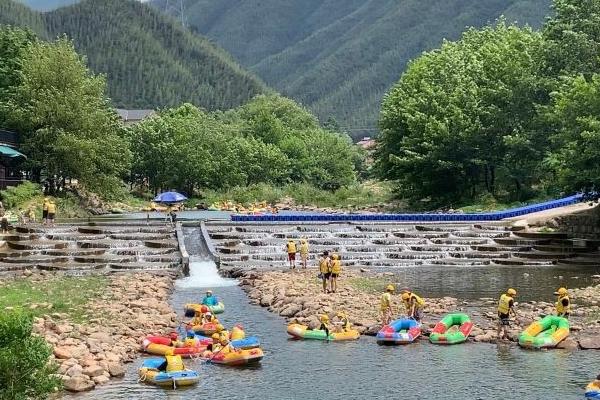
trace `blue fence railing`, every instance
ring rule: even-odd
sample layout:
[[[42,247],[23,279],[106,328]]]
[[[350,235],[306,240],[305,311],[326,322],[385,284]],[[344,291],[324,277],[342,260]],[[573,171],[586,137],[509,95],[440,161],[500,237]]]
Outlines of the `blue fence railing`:
[[[299,214],[275,214],[247,215],[235,214],[231,216],[231,220],[235,222],[306,222],[319,221],[323,222],[350,221],[385,221],[408,222],[461,222],[484,221],[498,221],[506,218],[510,218],[578,203],[584,199],[582,193],[567,197],[527,206],[487,213],[431,213],[397,214],[352,214],[348,213],[340,214],[309,214],[305,213]]]

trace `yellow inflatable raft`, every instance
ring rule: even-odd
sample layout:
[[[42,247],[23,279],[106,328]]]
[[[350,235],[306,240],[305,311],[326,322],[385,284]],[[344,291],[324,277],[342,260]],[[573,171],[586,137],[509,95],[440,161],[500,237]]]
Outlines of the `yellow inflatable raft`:
[[[293,323],[288,325],[287,329],[287,333],[296,339],[318,340],[341,341],[358,339],[360,336],[359,331],[351,329],[340,332],[329,332],[328,336],[324,330],[312,330],[304,325]]]

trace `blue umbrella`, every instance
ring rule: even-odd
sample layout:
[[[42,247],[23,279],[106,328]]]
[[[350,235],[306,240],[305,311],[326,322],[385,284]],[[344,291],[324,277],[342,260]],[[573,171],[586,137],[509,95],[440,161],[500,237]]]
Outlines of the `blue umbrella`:
[[[187,197],[177,192],[164,192],[155,197],[154,200],[155,202],[164,203],[175,203],[182,202],[188,199],[187,198]]]

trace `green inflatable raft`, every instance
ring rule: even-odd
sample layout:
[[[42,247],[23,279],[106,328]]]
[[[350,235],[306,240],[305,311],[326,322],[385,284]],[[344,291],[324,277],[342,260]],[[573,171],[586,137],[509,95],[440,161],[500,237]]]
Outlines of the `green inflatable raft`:
[[[472,330],[473,326],[469,316],[463,313],[452,313],[447,315],[439,322],[436,325],[432,331],[429,338],[431,343],[436,344],[456,344],[465,342]]]
[[[519,344],[521,347],[532,348],[547,348],[554,347],[568,336],[570,332],[570,326],[568,320],[562,317],[552,315],[548,315],[540,320],[534,322],[525,329],[519,336]]]

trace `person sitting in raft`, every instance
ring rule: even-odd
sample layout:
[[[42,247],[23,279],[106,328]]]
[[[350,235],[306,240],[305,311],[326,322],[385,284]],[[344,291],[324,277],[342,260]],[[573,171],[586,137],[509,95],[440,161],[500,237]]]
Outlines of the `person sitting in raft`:
[[[419,296],[411,292],[406,292],[402,294],[402,299],[406,308],[407,316],[419,322],[422,320],[423,314],[423,308],[425,304],[424,300]]]
[[[589,383],[588,384],[586,387],[586,391],[600,391],[600,374],[598,375],[597,375],[596,379]]]
[[[334,253],[332,256],[331,266],[331,270],[330,285],[331,292],[335,293],[337,289],[337,279],[341,273],[341,262],[340,257],[338,254]]]
[[[501,295],[498,305],[498,315],[499,319],[498,332],[498,339],[503,340],[508,339],[508,328],[510,325],[510,321],[509,319],[511,311],[515,318],[518,317],[514,308],[514,298],[517,293],[515,289],[509,288],[506,293]]]
[[[207,350],[211,352],[215,352],[219,350],[220,346],[220,336],[218,333],[214,333],[211,337],[212,339],[212,343],[208,344],[207,349]]]
[[[203,314],[202,323],[200,324],[211,323],[215,323],[215,324],[219,322],[216,318],[217,317],[213,316],[211,312],[206,312],[208,313]]]
[[[306,238],[302,238],[301,240],[300,251],[302,266],[303,270],[307,268],[307,262],[309,249],[308,244]]]
[[[321,322],[319,329],[325,331],[326,335],[329,336],[330,332],[329,322],[330,320],[328,315],[327,314],[323,314],[320,318],[320,322]]]
[[[207,290],[206,293],[205,297],[202,299],[201,303],[202,305],[211,306],[217,306],[219,301],[217,297],[213,295],[213,294],[212,290]]]
[[[323,293],[327,293],[327,283],[330,278],[330,266],[331,262],[328,251],[324,251],[319,260],[319,269],[322,282]]]
[[[570,313],[570,300],[567,289],[563,287],[561,287],[553,294],[558,296],[557,301],[555,304],[557,316],[567,318],[568,320]]]
[[[202,325],[204,322],[203,314],[199,311],[196,311],[194,316],[192,320],[191,320],[189,324],[193,326],[200,325]]]
[[[382,325],[384,326],[389,324],[392,318],[393,310],[391,296],[395,290],[395,287],[390,284],[386,286],[386,290],[384,294],[382,294],[380,301],[380,308],[382,315]]]
[[[184,346],[187,347],[196,347],[198,343],[198,341],[196,338],[194,333],[193,332],[189,332],[187,337],[184,341]]]
[[[290,269],[295,269],[296,249],[296,244],[294,240],[293,239],[289,239],[287,244],[286,246],[286,250],[288,255],[288,259],[290,267]]]
[[[338,317],[338,322],[335,324],[340,327],[339,332],[348,332],[352,327],[347,315],[345,312],[341,311],[336,314],[337,319]]]

